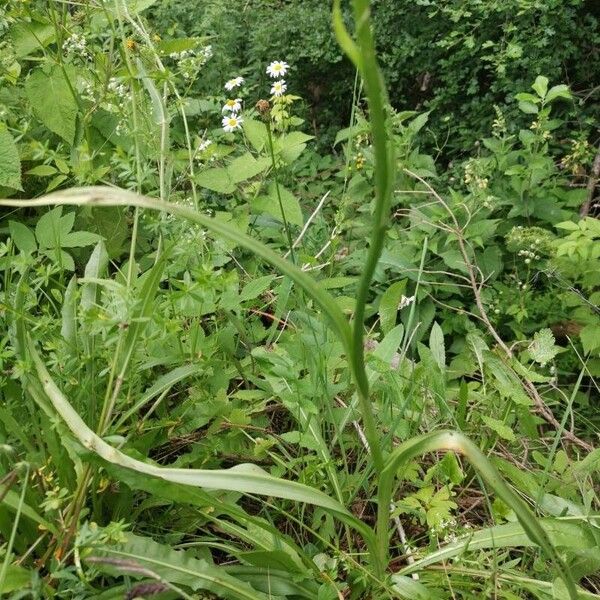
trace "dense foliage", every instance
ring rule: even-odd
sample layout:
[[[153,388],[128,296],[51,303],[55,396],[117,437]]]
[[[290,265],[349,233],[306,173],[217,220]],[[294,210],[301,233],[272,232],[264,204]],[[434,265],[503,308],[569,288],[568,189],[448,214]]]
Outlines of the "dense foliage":
[[[373,30],[389,99],[380,84],[368,27],[357,27],[354,43],[343,27],[366,22],[366,0],[356,0],[334,19],[328,2],[252,0],[240,6],[212,1],[137,0],[84,3],[31,0],[0,6],[0,369],[0,593],[9,598],[229,598],[239,599],[520,598],[600,598],[598,517],[600,329],[600,225],[597,216],[599,13],[595,2],[577,0],[373,1]]]

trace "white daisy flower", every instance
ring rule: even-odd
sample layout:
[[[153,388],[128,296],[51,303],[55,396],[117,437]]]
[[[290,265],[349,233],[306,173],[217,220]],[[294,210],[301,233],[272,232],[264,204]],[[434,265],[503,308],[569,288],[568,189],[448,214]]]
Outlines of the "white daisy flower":
[[[238,76],[226,82],[224,86],[226,90],[230,91],[240,86],[244,83],[244,78],[240,76]]]
[[[239,98],[234,99],[228,99],[222,109],[223,112],[229,111],[235,113],[239,112],[241,109],[241,104],[242,100]]]
[[[285,76],[289,67],[288,63],[281,61],[274,61],[269,64],[266,70],[267,74],[272,78],[276,78]]]
[[[243,118],[233,113],[228,116],[223,117],[222,121],[222,125],[225,132],[232,132],[236,130],[236,129],[240,129],[243,122]]]
[[[280,80],[273,83],[270,92],[272,95],[278,97],[282,96],[285,92],[287,88],[287,86],[284,80]]]

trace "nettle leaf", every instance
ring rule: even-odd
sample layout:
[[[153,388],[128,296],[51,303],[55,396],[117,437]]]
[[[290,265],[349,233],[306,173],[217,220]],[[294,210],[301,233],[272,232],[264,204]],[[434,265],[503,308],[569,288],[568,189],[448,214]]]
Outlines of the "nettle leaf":
[[[39,67],[32,72],[25,83],[25,92],[36,116],[48,129],[59,136],[72,145],[75,138],[78,106],[72,90],[71,83],[74,79],[72,69],[63,71],[59,66],[54,66],[49,70]],[[71,81],[67,80],[68,75]]]
[[[0,123],[0,186],[7,187],[16,190],[22,190],[21,183],[21,165],[18,150],[13,138],[4,125]]]
[[[20,21],[13,24],[10,29],[10,36],[11,36],[16,57],[21,58],[25,57],[34,52],[41,49],[54,40],[55,36],[55,27],[50,23],[35,21],[28,22]]]
[[[545,328],[534,334],[534,339],[528,348],[528,350],[533,360],[538,363],[543,367],[557,355],[562,350],[555,345],[555,339],[551,329]]]

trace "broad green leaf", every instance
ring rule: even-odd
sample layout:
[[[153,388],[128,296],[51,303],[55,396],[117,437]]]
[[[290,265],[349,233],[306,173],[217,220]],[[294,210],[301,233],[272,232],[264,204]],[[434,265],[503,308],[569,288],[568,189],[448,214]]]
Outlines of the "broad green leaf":
[[[18,250],[24,253],[29,253],[33,252],[37,249],[37,245],[34,234],[27,226],[22,223],[14,221],[9,221],[9,231],[12,239]]]
[[[261,151],[267,143],[268,137],[267,129],[265,124],[257,120],[245,119],[242,126],[247,139],[256,151]]]
[[[446,358],[444,342],[444,336],[440,325],[436,322],[434,322],[430,334],[429,347],[436,362],[442,371],[444,371],[445,367]]]
[[[251,205],[253,211],[266,213],[282,222],[282,216],[278,198],[276,184],[272,183],[269,187],[267,196],[260,197],[253,201]],[[279,192],[281,196],[281,201],[287,222],[299,226],[303,226],[303,218],[301,209],[297,198],[288,190],[279,184]]]
[[[543,76],[538,76],[535,81],[531,86],[536,92],[540,98],[545,98],[548,90],[548,85],[549,81],[547,77]]]
[[[27,56],[37,50],[41,50],[55,39],[55,27],[50,23],[35,21],[28,22],[24,20],[19,20],[10,27],[10,35],[12,39],[14,50],[17,58],[22,58]]]
[[[50,165],[43,164],[32,168],[27,171],[26,174],[41,177],[45,177],[54,175],[58,172],[56,168]]]
[[[41,216],[36,225],[35,235],[40,248],[49,249],[62,247],[62,241],[72,229],[76,213],[72,212],[62,215],[62,206],[57,206]]]
[[[77,310],[76,301],[77,281],[74,275],[70,280],[65,291],[61,313],[62,319],[61,334],[63,338],[70,346],[75,347],[76,345],[76,335],[77,331],[76,316]]]
[[[256,176],[268,168],[271,164],[271,159],[268,157],[262,157],[258,159],[255,158],[248,152],[233,160],[227,167],[227,171],[231,180],[235,183],[241,182]]]
[[[395,355],[399,348],[404,336],[404,326],[400,324],[390,330],[389,332],[373,352],[373,355],[376,356],[387,363],[391,363]]]
[[[225,194],[229,194],[234,192],[236,188],[235,183],[231,178],[229,170],[221,167],[211,168],[197,173],[195,179],[197,184],[213,191]]]
[[[240,293],[239,298],[240,301],[252,300],[256,298],[270,287],[272,282],[275,277],[274,275],[267,275],[254,279],[247,284],[246,284]]]
[[[590,324],[581,329],[579,336],[585,353],[588,354],[600,348],[600,324]]]
[[[548,92],[545,99],[547,103],[552,101],[557,98],[572,99],[572,95],[567,85],[562,84],[551,87]]]
[[[524,113],[527,114],[538,114],[539,110],[539,108],[534,104],[529,102],[523,101],[519,101],[518,105],[520,110]]]
[[[4,595],[18,590],[22,594],[29,586],[29,585],[33,580],[33,572],[17,565],[8,564],[4,579],[0,588],[0,594]]]
[[[74,76],[69,75],[69,70],[64,71],[57,65],[48,70],[41,67],[36,68],[29,76],[25,85],[25,92],[35,114],[46,127],[72,145],[75,137],[78,106],[72,90]],[[71,82],[66,79],[65,71],[70,78]]]
[[[49,522],[45,519],[34,509],[29,505],[25,503],[21,504],[20,497],[16,491],[11,489],[6,490],[4,485],[0,485],[0,497],[2,498],[1,502],[12,512],[20,511],[21,516],[25,517],[33,521],[45,529],[53,533],[57,532],[56,528]]]
[[[64,248],[83,247],[95,244],[101,239],[99,235],[94,233],[83,231],[69,232],[61,239],[61,246]]]
[[[21,164],[18,150],[13,138],[5,126],[0,123],[0,186],[7,187],[16,190],[22,190],[21,183]]]
[[[279,139],[275,145],[275,149],[286,163],[291,164],[297,159],[306,147],[306,142],[314,137],[299,131],[295,131],[284,135]]]
[[[406,290],[407,280],[401,280],[390,285],[381,298],[379,306],[379,314],[382,332],[386,334],[396,325],[397,315],[401,298]]]

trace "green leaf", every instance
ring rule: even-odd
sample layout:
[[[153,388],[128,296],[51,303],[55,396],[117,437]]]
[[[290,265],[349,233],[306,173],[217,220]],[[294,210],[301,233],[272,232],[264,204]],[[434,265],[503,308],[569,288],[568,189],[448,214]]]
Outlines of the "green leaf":
[[[43,48],[54,40],[55,29],[53,25],[48,23],[36,21],[27,22],[24,20],[20,20],[11,26],[10,32],[16,57],[23,58],[29,55],[35,51]]]
[[[289,164],[293,163],[300,155],[306,147],[306,142],[314,137],[299,131],[295,131],[288,134],[283,135],[277,142],[275,146],[284,161]]]
[[[83,247],[95,244],[102,238],[97,234],[84,231],[77,231],[66,234],[61,240],[61,246],[64,248]]]
[[[332,511],[346,522],[350,523],[365,535],[369,536],[368,529],[350,514],[345,507],[322,492],[305,485],[271,476],[258,466],[251,464],[241,464],[231,468],[210,470],[162,467],[130,457],[107,443],[89,428],[59,389],[47,370],[32,342],[28,342],[28,353],[33,361],[39,382],[58,413],[83,447],[95,453],[101,458],[111,463],[154,477],[188,486],[235,491],[243,493],[278,497],[316,505]]]
[[[396,324],[398,308],[402,296],[406,290],[407,281],[406,279],[394,283],[385,291],[381,298],[379,306],[379,312],[381,327],[384,334],[387,334]]]
[[[230,194],[234,192],[236,188],[234,182],[231,177],[228,169],[218,167],[216,168],[210,168],[197,174],[195,178],[197,184],[213,191],[225,194]]]
[[[438,323],[434,321],[430,334],[429,347],[436,362],[443,372],[445,368],[446,357],[445,355],[444,336],[442,330]]]
[[[74,211],[62,216],[62,207],[58,206],[45,213],[38,221],[35,232],[39,246],[46,249],[62,247],[62,241],[70,232],[73,226],[75,215]]]
[[[538,76],[535,81],[531,86],[536,92],[540,98],[545,98],[548,90],[548,85],[549,81],[547,77],[543,76]]]
[[[511,441],[515,441],[516,437],[513,430],[503,422],[497,419],[488,416],[482,415],[481,417],[484,423],[491,429],[500,437],[506,440]]]
[[[551,329],[545,328],[535,333],[533,342],[529,345],[528,350],[533,360],[538,363],[543,367],[557,355],[562,350],[555,345],[555,339]]]
[[[248,300],[252,300],[256,298],[270,287],[271,283],[275,277],[274,275],[268,275],[254,279],[247,284],[242,290],[239,296],[239,300],[242,302]]]
[[[600,347],[600,324],[589,324],[584,327],[580,332],[580,339],[585,353],[588,354],[592,352]]]
[[[251,206],[253,211],[264,212],[281,221],[282,221],[281,209],[279,203],[277,192],[276,184],[272,183],[269,187],[267,196],[260,197],[253,201]],[[280,184],[279,189],[284,212],[287,221],[292,224],[302,226],[303,222],[302,212],[298,201],[294,195]]]
[[[14,243],[20,252],[27,253],[33,252],[37,249],[37,245],[34,234],[27,226],[22,223],[14,221],[9,221],[9,229],[10,235]]]
[[[551,87],[548,92],[545,99],[547,103],[552,101],[557,98],[572,99],[572,95],[567,85],[562,84]]]
[[[45,177],[57,174],[57,170],[54,166],[42,164],[32,168],[27,171],[26,174],[41,177]]]
[[[524,113],[527,114],[538,114],[539,112],[539,108],[534,104],[529,102],[523,101],[519,101],[518,105],[520,110]]]
[[[64,340],[74,348],[76,345],[76,335],[77,331],[76,316],[77,312],[76,301],[77,279],[74,275],[69,282],[65,291],[63,303],[61,310],[62,321],[61,334]]]
[[[21,165],[18,150],[13,138],[5,126],[0,123],[0,186],[7,187],[16,190],[22,190],[21,183]]]
[[[36,116],[49,130],[58,135],[71,145],[73,144],[75,137],[78,106],[70,85],[62,69],[58,66],[54,66],[48,72],[41,67],[36,68],[27,79],[25,86],[25,92]]]
[[[91,546],[88,551],[92,554],[85,559],[105,571],[121,573],[139,577],[147,577],[144,569],[156,574],[162,579],[175,584],[185,586],[195,591],[200,590],[213,593],[222,598],[241,600],[267,600],[266,596],[239,579],[227,573],[223,568],[204,560],[198,559],[181,550],[174,550],[169,546],[158,543],[149,538],[127,534],[127,542],[97,547]]]
[[[266,125],[258,120],[245,119],[242,126],[247,139],[256,151],[261,151],[265,146],[268,140],[268,135]]]
[[[242,182],[255,176],[267,169],[271,163],[271,159],[268,157],[263,157],[256,159],[248,152],[233,160],[227,167],[227,171],[231,180],[236,183]]]

